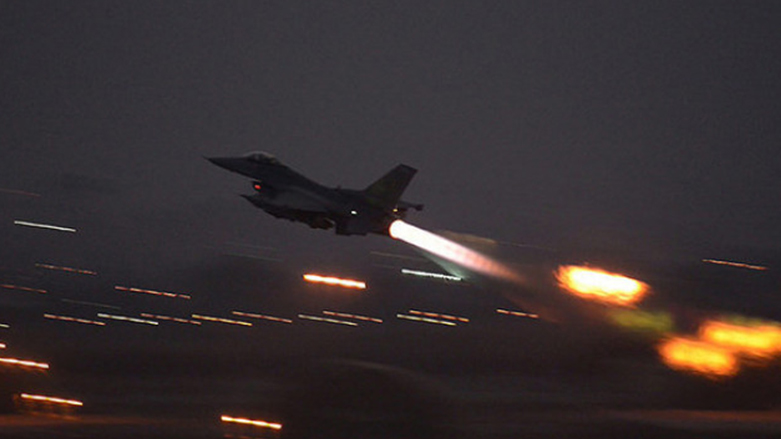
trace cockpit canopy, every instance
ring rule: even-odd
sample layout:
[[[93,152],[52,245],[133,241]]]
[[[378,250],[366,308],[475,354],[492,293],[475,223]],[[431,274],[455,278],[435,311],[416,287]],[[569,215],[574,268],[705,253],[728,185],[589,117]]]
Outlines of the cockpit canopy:
[[[261,163],[280,164],[279,160],[274,156],[266,152],[260,151],[255,151],[247,153],[243,156],[253,162],[257,163]]]

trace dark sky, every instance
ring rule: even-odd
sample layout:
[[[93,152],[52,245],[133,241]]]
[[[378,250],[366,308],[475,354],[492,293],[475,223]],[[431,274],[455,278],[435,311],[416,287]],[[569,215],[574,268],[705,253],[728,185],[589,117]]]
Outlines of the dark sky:
[[[776,249],[781,241],[779,187],[781,128],[781,14],[776,1],[603,2],[599,1],[482,2],[449,0],[429,2],[63,2],[0,2],[0,187],[38,192],[43,196],[16,207],[31,219],[72,226],[102,242],[93,251],[142,241],[155,249],[170,248],[166,243],[209,244],[234,240],[292,246],[331,245],[340,238],[267,217],[234,195],[249,192],[248,183],[209,164],[200,156],[225,156],[253,150],[269,151],[294,168],[324,184],[361,188],[401,161],[420,169],[405,198],[428,205],[410,221],[424,226],[548,246],[684,250],[708,256],[727,246]]]

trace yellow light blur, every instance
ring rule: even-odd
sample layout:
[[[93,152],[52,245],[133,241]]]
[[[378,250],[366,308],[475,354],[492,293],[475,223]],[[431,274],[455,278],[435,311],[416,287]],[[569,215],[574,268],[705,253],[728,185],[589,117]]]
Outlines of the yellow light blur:
[[[676,337],[665,340],[656,347],[664,363],[669,367],[674,369],[693,373],[716,379],[734,376],[739,372],[738,360],[731,350],[711,343],[680,337]]]
[[[4,343],[0,343],[0,349],[4,349],[8,346]]]
[[[357,289],[366,289],[366,283],[361,281],[350,279],[345,279],[329,276],[323,276],[316,274],[306,274],[302,277],[307,281],[313,283],[320,283],[328,285]]]
[[[14,358],[0,358],[0,363],[12,365],[25,367],[29,367],[41,369],[49,369],[49,365],[45,363],[41,363],[27,360],[22,360]]]
[[[41,395],[37,395],[22,393],[20,396],[22,399],[36,401],[58,404],[64,405],[77,406],[81,407],[83,405],[82,401],[65,399],[60,398]]]
[[[392,238],[406,242],[428,252],[479,273],[514,281],[520,281],[519,275],[502,264],[489,258],[482,254],[431,232],[416,227],[401,220],[396,220],[389,226],[389,234]]]
[[[712,320],[704,323],[700,326],[699,335],[702,340],[716,344],[752,358],[761,359],[768,359],[781,353],[781,325],[765,324],[754,326],[741,325]]]
[[[561,266],[555,273],[560,285],[564,290],[582,298],[613,305],[628,306],[636,304],[645,296],[649,289],[647,284],[622,275],[601,270],[580,266]]]
[[[274,429],[275,430],[281,430],[283,426],[279,423],[268,422],[263,420],[255,420],[244,418],[238,418],[225,415],[221,415],[221,422],[234,423],[244,425],[249,425],[257,427]]]
[[[621,327],[635,331],[647,333],[660,334],[666,334],[671,333],[674,329],[674,323],[673,318],[668,312],[652,312],[633,309],[615,309],[610,312],[609,317],[613,323]]]

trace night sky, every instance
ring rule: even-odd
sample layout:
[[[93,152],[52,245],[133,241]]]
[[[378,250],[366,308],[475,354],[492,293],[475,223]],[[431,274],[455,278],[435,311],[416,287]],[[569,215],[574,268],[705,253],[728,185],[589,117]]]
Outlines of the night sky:
[[[409,220],[425,227],[472,233],[501,240],[557,247],[597,247],[659,252],[667,257],[681,250],[705,257],[726,247],[777,249],[781,238],[778,190],[781,84],[779,9],[774,2],[533,2],[397,2],[375,6],[361,2],[100,2],[4,2],[0,7],[1,187],[43,194],[30,208],[30,217],[103,233],[101,239],[125,242],[127,233],[154,242],[164,239],[189,243],[236,239],[274,243],[283,235],[289,246],[338,239],[263,215],[234,195],[249,192],[248,182],[215,168],[201,158],[265,150],[322,184],[361,188],[401,161],[420,169],[405,198],[426,204],[426,210]]]

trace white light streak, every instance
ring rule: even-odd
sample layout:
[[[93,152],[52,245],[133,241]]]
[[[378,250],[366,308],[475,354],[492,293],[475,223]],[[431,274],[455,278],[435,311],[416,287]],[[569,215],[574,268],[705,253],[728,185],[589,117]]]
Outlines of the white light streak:
[[[198,314],[193,314],[190,316],[194,319],[204,320],[207,321],[227,324],[234,325],[250,327],[254,325],[249,322],[242,321],[222,318],[220,317],[211,316]]]
[[[538,319],[539,315],[536,314],[517,311],[513,311],[504,309],[497,309],[496,312],[500,314],[513,316],[520,317],[530,318],[534,319]]]
[[[427,317],[438,319],[442,319],[447,320],[456,321],[464,323],[469,323],[470,319],[463,317],[445,314],[438,313],[427,311],[422,311],[411,309],[408,314]]]
[[[264,428],[268,428],[276,430],[281,430],[283,426],[279,423],[268,422],[261,420],[255,420],[243,418],[237,418],[225,415],[221,415],[221,421],[228,423],[233,423],[258,427]]]
[[[321,312],[325,315],[334,317],[338,317],[370,322],[379,324],[383,323],[383,319],[372,317],[355,314],[339,312],[333,311],[325,310]]]
[[[49,365],[45,363],[41,363],[33,361],[16,359],[17,358],[0,358],[0,363],[8,364],[13,365],[25,367],[29,367],[41,369],[49,369]]]
[[[34,228],[46,229],[51,230],[67,232],[72,233],[76,233],[77,229],[73,228],[46,224],[31,222],[20,220],[15,220],[14,223],[16,225]]]
[[[232,311],[232,314],[237,316],[244,317],[266,320],[281,323],[291,324],[294,322],[290,319],[260,314],[238,311]]]
[[[128,316],[118,315],[103,313],[97,313],[98,317],[108,319],[133,323],[149,325],[154,326],[158,326],[160,322],[149,320],[141,319],[133,317]]]
[[[315,274],[305,274],[303,277],[306,281],[314,283],[320,283],[328,285],[345,287],[346,288],[362,289],[366,289],[366,283],[364,282],[351,279],[345,279],[329,276],[323,276]]]
[[[23,393],[20,395],[21,399],[43,402],[59,404],[64,405],[76,406],[80,407],[84,404],[80,401],[40,395],[35,395]]]
[[[400,319],[408,320],[412,321],[436,324],[447,326],[457,326],[457,324],[451,321],[439,320],[431,318],[412,315],[401,314],[397,314],[396,317]]]
[[[298,318],[306,320],[342,325],[346,326],[357,327],[358,325],[357,323],[348,321],[334,319],[308,315],[302,314],[298,314]]]
[[[105,326],[106,324],[105,322],[97,321],[90,320],[67,316],[58,315],[50,314],[44,314],[44,318],[50,319],[76,323],[92,325],[99,326]]]
[[[98,274],[94,271],[63,266],[59,266],[45,263],[36,263],[35,266],[41,268],[52,270],[61,271],[72,273],[88,275],[94,276]]]
[[[448,275],[439,273],[428,272],[424,271],[414,270],[404,268],[400,270],[402,274],[412,275],[416,276],[456,282],[461,282],[463,279],[457,276]]]
[[[190,324],[198,326],[201,326],[201,322],[194,320],[192,320],[164,315],[145,313],[141,313],[141,317],[151,318],[159,320],[176,322],[177,323]]]
[[[708,259],[702,259],[702,262],[718,265],[730,266],[732,267],[743,268],[758,271],[764,271],[769,268],[765,266],[755,265],[739,262],[728,261],[724,260]]]
[[[190,300],[191,296],[187,294],[181,294],[163,291],[159,291],[147,289],[138,288],[134,287],[128,287],[116,285],[115,290],[136,293],[147,294],[157,296]]]

